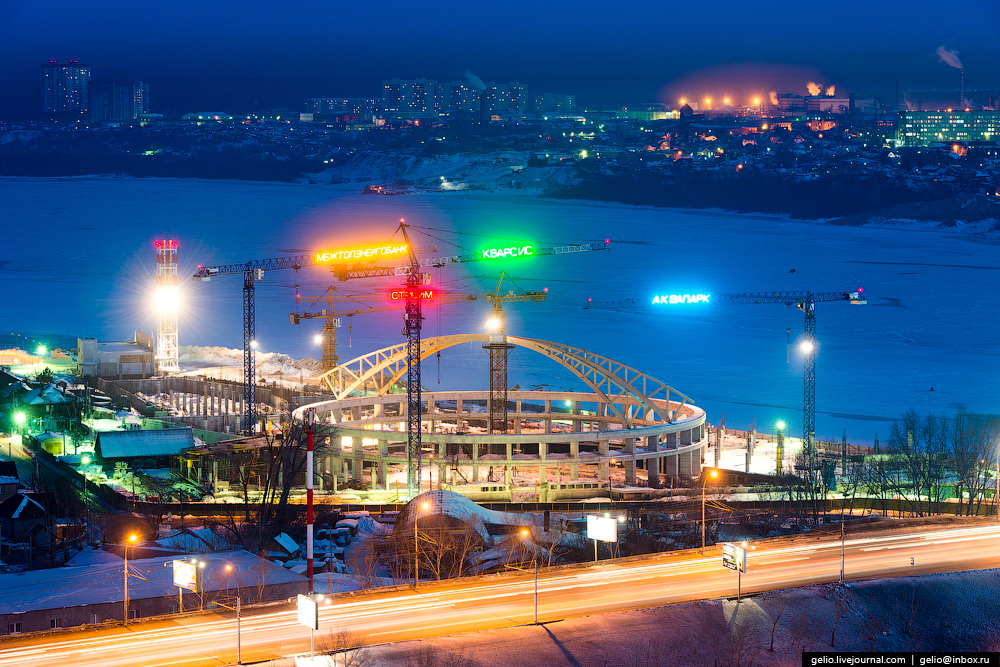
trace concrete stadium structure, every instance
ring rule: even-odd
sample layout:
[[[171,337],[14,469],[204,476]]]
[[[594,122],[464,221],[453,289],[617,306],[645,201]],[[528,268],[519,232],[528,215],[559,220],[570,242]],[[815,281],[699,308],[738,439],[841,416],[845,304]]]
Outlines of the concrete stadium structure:
[[[487,434],[489,391],[425,391],[422,395],[422,465],[436,471],[437,485],[475,483],[488,479],[511,487],[514,468],[536,468],[538,480],[554,490],[571,490],[577,480],[595,480],[606,489],[611,465],[624,466],[626,487],[638,484],[637,470],[645,470],[649,487],[660,488],[662,476],[677,478],[698,477],[708,444],[705,412],[672,387],[626,365],[588,351],[553,342],[506,336],[506,343],[534,351],[574,372],[589,388],[588,392],[510,391],[508,395],[510,433]],[[320,421],[336,426],[328,457],[321,457],[318,473],[342,479],[363,480],[368,469],[373,488],[386,488],[390,465],[406,463],[406,394],[394,393],[406,372],[406,346],[398,345],[361,356],[323,375],[322,381],[337,398],[297,408],[293,416],[300,418],[306,409],[314,408]],[[421,360],[453,345],[489,341],[489,335],[469,334],[422,339]],[[560,473],[568,469],[568,481]]]

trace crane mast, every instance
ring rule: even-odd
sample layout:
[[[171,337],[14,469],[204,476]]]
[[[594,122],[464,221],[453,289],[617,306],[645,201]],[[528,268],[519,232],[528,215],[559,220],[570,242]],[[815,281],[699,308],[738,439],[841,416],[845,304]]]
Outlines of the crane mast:
[[[714,296],[710,295],[656,295],[651,303],[669,305],[708,303],[728,305],[767,304],[778,304],[793,305],[804,313],[804,334],[801,347],[804,354],[803,420],[803,440],[806,444],[806,453],[808,457],[810,482],[814,482],[815,464],[815,404],[816,319],[815,306],[816,302],[847,301],[855,305],[863,305],[867,303],[863,288],[854,291],[813,293],[805,291],[769,292],[755,292]],[[584,309],[625,310],[635,309],[646,303],[634,298],[624,298],[618,300],[599,302],[590,299],[584,304]]]

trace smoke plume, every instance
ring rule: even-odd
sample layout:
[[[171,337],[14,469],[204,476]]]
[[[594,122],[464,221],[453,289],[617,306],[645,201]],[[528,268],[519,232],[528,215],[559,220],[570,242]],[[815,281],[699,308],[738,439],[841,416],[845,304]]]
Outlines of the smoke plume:
[[[955,68],[964,69],[964,68],[958,56],[958,51],[947,49],[943,46],[939,46],[936,51],[937,54],[942,62],[944,62],[950,66]]]
[[[770,91],[769,93],[770,103],[776,107],[779,103],[776,91]]]
[[[810,96],[817,96],[821,95],[822,90],[821,86],[811,81],[807,83],[808,92]]]
[[[835,85],[832,85],[827,88],[825,92],[826,96],[827,96],[831,97],[835,95]]]
[[[478,90],[485,90],[486,87],[483,81],[474,73],[467,69],[464,74],[465,78]]]

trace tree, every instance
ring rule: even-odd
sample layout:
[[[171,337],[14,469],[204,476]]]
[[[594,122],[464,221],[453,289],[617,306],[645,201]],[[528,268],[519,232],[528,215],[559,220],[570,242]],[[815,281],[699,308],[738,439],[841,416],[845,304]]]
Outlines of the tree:
[[[38,383],[43,384],[48,384],[54,382],[55,377],[53,372],[50,368],[46,366],[36,373],[34,380]]]

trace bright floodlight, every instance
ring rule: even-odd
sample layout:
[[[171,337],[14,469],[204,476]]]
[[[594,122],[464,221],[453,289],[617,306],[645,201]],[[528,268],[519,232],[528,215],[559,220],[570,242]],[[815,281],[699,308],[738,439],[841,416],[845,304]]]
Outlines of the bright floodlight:
[[[520,532],[521,536],[526,537],[529,535],[529,530],[526,528],[522,528]]]
[[[37,354],[40,355],[45,355],[47,351],[47,350],[46,346],[42,345],[37,348]]]
[[[129,542],[133,542],[133,543],[137,540],[137,536],[135,534],[131,534],[128,538]]]
[[[777,423],[777,427],[779,430],[783,430],[785,427],[785,422],[781,421],[778,421]]]
[[[487,320],[486,324],[487,328],[491,331],[495,331],[499,329],[500,325],[500,319],[497,317],[492,317]]]
[[[714,470],[711,470],[709,474],[711,478],[717,477],[718,473],[717,470],[713,469]]]
[[[314,337],[314,344],[318,344],[322,343],[322,335],[317,333]]]
[[[86,455],[83,455],[81,459],[81,463],[85,465],[86,465],[90,463],[90,457]]]
[[[801,351],[807,354],[812,353],[815,348],[815,344],[810,340],[804,340],[800,345]]]
[[[429,508],[429,502],[425,501],[424,500],[421,504],[421,509],[426,510]]]
[[[258,346],[258,342],[255,340],[251,340],[250,343],[251,348],[252,348],[256,349]]]
[[[26,419],[25,414],[21,412],[17,412],[14,416],[15,423],[19,425],[23,425]]]
[[[154,292],[153,297],[154,306],[158,312],[166,313],[167,312],[175,312],[178,308],[180,301],[179,291],[177,287],[164,285],[165,286],[158,286]]]

